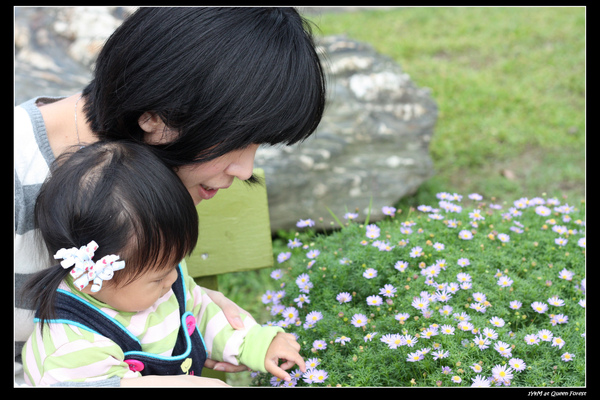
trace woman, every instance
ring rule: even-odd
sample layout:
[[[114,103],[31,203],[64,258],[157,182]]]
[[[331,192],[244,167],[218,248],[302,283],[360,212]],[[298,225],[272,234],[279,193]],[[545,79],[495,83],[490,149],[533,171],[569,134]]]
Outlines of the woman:
[[[49,257],[35,239],[32,208],[40,186],[48,174],[48,167],[56,157],[74,146],[81,146],[101,140],[130,140],[148,145],[167,165],[174,169],[196,204],[212,198],[217,192],[230,186],[234,178],[256,182],[252,175],[254,156],[259,145],[293,144],[305,139],[313,133],[321,119],[325,102],[325,82],[308,23],[292,8],[234,8],[159,7],[141,8],[129,17],[107,40],[96,61],[93,78],[81,93],[64,98],[34,98],[15,108],[15,280],[17,295],[22,284],[32,274],[51,265]],[[15,314],[16,355],[20,356],[21,346],[33,329],[31,305],[17,300]],[[238,307],[217,291],[209,295],[223,310],[234,328],[241,327]],[[209,362],[205,366],[232,372],[241,370],[228,364]]]

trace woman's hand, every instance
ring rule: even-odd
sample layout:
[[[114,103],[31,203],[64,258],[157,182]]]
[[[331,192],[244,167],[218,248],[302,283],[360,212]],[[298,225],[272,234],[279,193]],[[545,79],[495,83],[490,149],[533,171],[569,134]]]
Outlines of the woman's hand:
[[[203,289],[215,304],[220,307],[230,325],[236,330],[244,329],[244,324],[240,316],[241,313],[247,314],[247,318],[254,320],[250,314],[238,306],[232,301],[219,292],[205,288]],[[249,370],[245,365],[235,365],[225,362],[218,362],[207,358],[204,367],[218,371],[220,371],[232,373],[245,371]]]
[[[250,370],[249,368],[243,365],[233,365],[233,364],[221,361],[215,361],[211,359],[206,359],[204,366],[206,368],[212,369],[216,371],[220,371],[228,373],[234,373],[246,371]]]
[[[241,308],[239,306],[219,292],[205,288],[203,289],[208,295],[215,304],[220,307],[229,323],[233,328],[237,330],[244,329],[244,324],[240,317],[240,313],[244,313],[253,320],[254,320],[250,314]]]

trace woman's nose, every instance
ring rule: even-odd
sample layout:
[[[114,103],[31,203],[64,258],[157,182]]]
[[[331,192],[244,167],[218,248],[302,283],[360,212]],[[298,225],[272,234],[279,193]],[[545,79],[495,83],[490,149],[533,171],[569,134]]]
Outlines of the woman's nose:
[[[252,145],[247,148],[242,150],[241,150],[238,158],[234,159],[227,169],[227,173],[232,176],[234,176],[241,180],[247,180],[252,176],[254,168],[254,160],[256,152],[259,146],[257,145]]]

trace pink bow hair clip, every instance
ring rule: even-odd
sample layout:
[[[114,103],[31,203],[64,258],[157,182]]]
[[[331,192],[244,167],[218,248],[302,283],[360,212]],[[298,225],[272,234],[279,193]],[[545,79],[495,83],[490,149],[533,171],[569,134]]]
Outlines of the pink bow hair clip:
[[[103,281],[111,280],[114,275],[114,272],[125,267],[125,262],[119,259],[118,255],[108,255],[95,262],[93,261],[94,253],[99,247],[95,241],[91,241],[87,246],[83,246],[78,249],[74,247],[69,249],[61,248],[54,256],[55,259],[62,259],[61,264],[64,269],[73,267],[70,273],[74,280],[74,284],[79,290],[83,290],[92,281],[91,292],[97,292],[101,289]]]

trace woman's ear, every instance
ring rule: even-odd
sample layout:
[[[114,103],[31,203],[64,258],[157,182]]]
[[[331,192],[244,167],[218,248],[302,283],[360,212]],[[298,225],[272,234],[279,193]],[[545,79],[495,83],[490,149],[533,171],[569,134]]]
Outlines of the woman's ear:
[[[163,144],[172,141],[176,135],[176,132],[166,127],[164,122],[159,115],[154,112],[145,112],[138,118],[138,124],[145,133],[144,138],[145,142],[151,144]]]

